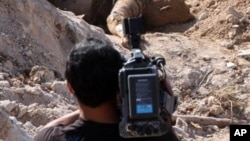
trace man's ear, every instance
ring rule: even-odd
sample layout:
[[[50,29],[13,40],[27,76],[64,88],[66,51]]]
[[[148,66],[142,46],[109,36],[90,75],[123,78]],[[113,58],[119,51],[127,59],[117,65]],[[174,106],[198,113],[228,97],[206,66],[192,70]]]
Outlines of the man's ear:
[[[69,82],[67,80],[66,84],[67,82],[67,87],[70,94],[74,95],[74,90]]]

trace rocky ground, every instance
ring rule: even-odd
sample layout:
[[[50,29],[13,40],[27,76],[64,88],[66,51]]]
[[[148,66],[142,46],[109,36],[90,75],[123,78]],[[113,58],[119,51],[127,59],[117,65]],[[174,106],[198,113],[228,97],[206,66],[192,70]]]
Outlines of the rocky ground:
[[[250,54],[250,0],[237,1],[233,0],[185,0],[191,7],[191,11],[197,18],[185,24],[171,25],[150,31],[143,35],[142,45],[144,52],[150,55],[161,54],[166,58],[166,69],[168,77],[172,84],[175,95],[179,96],[178,107],[174,115],[175,123],[174,127],[182,141],[214,141],[229,140],[229,122],[244,124],[250,123]],[[111,40],[118,50],[128,56],[130,51],[120,46],[120,39],[116,36],[105,34],[102,29],[89,25],[80,18],[69,12],[57,9],[50,4],[46,0],[36,1],[4,0],[0,0],[0,118],[0,140],[17,141],[21,140],[25,141],[31,139],[41,127],[49,121],[76,109],[76,101],[68,94],[63,77],[64,65],[67,54],[73,44],[90,34]]]

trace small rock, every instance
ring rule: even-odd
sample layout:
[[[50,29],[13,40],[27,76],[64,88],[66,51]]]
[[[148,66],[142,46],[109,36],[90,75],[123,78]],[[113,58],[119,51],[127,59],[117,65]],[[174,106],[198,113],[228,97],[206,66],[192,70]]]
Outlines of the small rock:
[[[8,81],[7,81],[0,81],[0,87],[8,87],[9,89],[10,85]]]
[[[28,111],[28,107],[23,105],[19,105],[19,112],[17,117],[20,118],[24,116],[22,115],[25,115]]]
[[[10,71],[14,70],[13,69],[13,63],[11,61],[7,60],[3,65],[3,67],[9,70]]]
[[[215,75],[218,74],[223,74],[227,72],[227,69],[225,67],[221,68],[223,67],[218,67],[214,69],[214,73]]]
[[[32,130],[36,128],[30,121],[28,121],[23,125],[24,127],[25,128],[28,130]]]
[[[239,19],[238,19],[232,15],[227,15],[226,20],[228,23],[236,24],[240,24],[240,23]]]
[[[228,33],[228,37],[231,39],[232,39],[236,36],[236,32],[235,31],[231,31]]]
[[[239,25],[236,24],[231,27],[233,28],[239,28]]]
[[[210,111],[210,114],[214,116],[218,116],[223,112],[223,108],[221,106],[217,105],[212,105],[210,108],[209,113]]]
[[[25,92],[30,94],[37,95],[42,95],[43,93],[43,92],[40,88],[34,87],[33,87],[26,85],[25,88]]]
[[[19,88],[23,86],[23,82],[20,80],[16,78],[12,78],[14,79],[11,79],[12,86],[15,87]]]
[[[205,12],[204,12],[199,16],[198,20],[201,21],[207,18],[208,18],[208,14]]]
[[[221,88],[221,87],[226,85],[229,81],[229,78],[227,76],[221,75],[214,75],[211,80],[211,84],[214,86]]]
[[[213,1],[209,1],[209,4],[208,2],[207,7],[211,7],[216,5],[216,2],[212,0]]]
[[[25,88],[15,88],[14,86],[12,91],[15,93],[20,94],[25,94]]]
[[[32,51],[30,50],[28,50],[24,52],[23,55],[29,57],[32,55]]]
[[[211,61],[211,57],[209,55],[205,55],[204,57],[203,55],[203,60],[206,61]]]
[[[207,106],[211,107],[213,104],[217,102],[217,100],[215,96],[209,96],[206,100],[206,102]]]
[[[206,104],[205,106],[205,103],[201,103],[203,102],[199,103],[197,109],[198,107],[198,111],[204,113],[210,110],[209,109]]]
[[[34,103],[30,105],[29,104],[28,109],[29,111],[32,110],[36,109],[38,107],[38,103]]]
[[[64,94],[68,93],[67,84],[66,86],[66,81],[54,81],[51,86],[52,90],[56,93],[63,93]]]
[[[16,102],[8,100],[2,100],[4,101],[0,101],[0,106],[4,108],[6,112],[10,112],[18,106]]]
[[[226,47],[228,49],[233,49],[234,45],[234,42],[225,40],[221,42],[220,45],[222,47]]]
[[[237,56],[239,57],[250,58],[250,50],[239,50]]]
[[[241,24],[242,23],[246,23],[249,24],[250,23],[250,19],[249,21],[248,18],[244,16],[244,17],[240,19]]]
[[[208,127],[206,131],[210,134],[211,134],[213,130],[212,129],[211,127]]]
[[[246,15],[250,15],[250,7],[248,7],[246,11]]]
[[[8,77],[10,76],[6,73],[0,72],[0,80],[4,80]]]
[[[183,69],[183,72],[182,70],[181,74],[183,77],[184,78],[188,78],[184,80],[181,84],[182,88],[187,89],[192,87],[196,85],[198,85],[200,78],[202,75],[203,74],[199,71],[194,69],[186,68],[188,69]]]
[[[250,120],[250,107],[246,107],[244,110],[244,115],[246,116],[247,120]]]
[[[52,102],[47,105],[48,108],[52,108],[56,107],[56,104]]]
[[[3,75],[0,74],[0,81],[5,79]]]
[[[44,114],[41,110],[40,108],[36,108],[35,110],[32,110],[30,114],[32,117],[36,115],[44,115]]]
[[[205,96],[209,94],[211,92],[207,91],[209,90],[204,87],[200,87],[199,90],[200,95]]]
[[[229,62],[225,65],[227,65],[227,68],[232,68],[233,69],[237,68],[237,65],[231,62]]]
[[[240,19],[245,15],[242,13],[237,11],[237,9],[236,11],[234,7],[230,6],[229,8],[228,6],[227,12],[231,14],[238,19]]]
[[[216,125],[213,125],[212,128],[212,129],[217,132],[221,129]]]

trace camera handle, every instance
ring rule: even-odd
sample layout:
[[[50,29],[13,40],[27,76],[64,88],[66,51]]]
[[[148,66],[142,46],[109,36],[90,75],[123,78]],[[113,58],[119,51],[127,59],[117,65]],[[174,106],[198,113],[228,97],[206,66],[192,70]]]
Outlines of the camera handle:
[[[141,16],[139,17],[125,18],[123,22],[123,31],[125,35],[126,35],[128,39],[128,43],[131,49],[140,49],[140,42],[141,40],[140,35],[143,31],[143,21]]]

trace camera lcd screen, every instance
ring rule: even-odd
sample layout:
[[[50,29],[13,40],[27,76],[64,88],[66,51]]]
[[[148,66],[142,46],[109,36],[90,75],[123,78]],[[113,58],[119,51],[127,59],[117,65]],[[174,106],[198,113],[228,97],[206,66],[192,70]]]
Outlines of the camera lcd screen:
[[[137,114],[153,113],[151,112],[153,112],[153,108],[152,104],[137,104],[136,110]]]
[[[148,115],[151,116],[155,114],[156,114],[157,102],[156,100],[157,96],[157,76],[153,74],[144,74],[142,75],[131,75],[128,77],[129,83],[129,92],[130,110],[130,114],[132,117],[136,117],[144,115]]]
[[[152,93],[150,89],[149,90],[150,81],[149,83],[148,79],[143,79],[136,82],[136,113],[138,114],[142,114],[153,113],[153,108],[152,97]]]

